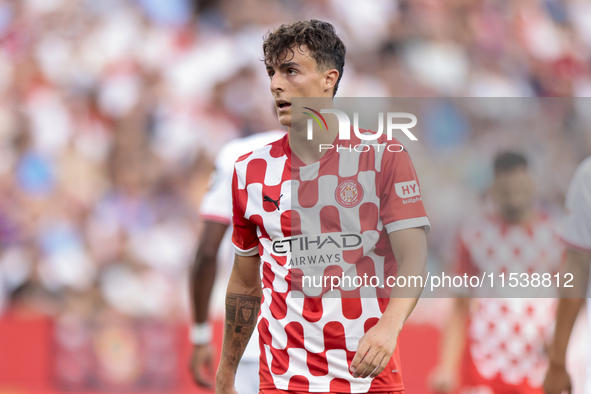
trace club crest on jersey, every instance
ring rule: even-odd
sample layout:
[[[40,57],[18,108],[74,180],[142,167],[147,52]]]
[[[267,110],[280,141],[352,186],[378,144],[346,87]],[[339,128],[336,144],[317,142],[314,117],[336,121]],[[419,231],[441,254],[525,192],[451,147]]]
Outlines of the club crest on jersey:
[[[340,183],[337,187],[335,193],[335,198],[338,203],[342,206],[347,208],[351,208],[357,206],[362,200],[364,195],[364,191],[362,185],[358,181],[354,180],[347,180]]]

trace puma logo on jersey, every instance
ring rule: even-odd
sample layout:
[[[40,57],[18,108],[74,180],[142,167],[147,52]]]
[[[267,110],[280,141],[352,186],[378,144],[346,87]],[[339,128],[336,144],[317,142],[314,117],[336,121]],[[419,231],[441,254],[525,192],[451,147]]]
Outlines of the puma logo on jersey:
[[[263,202],[270,202],[274,204],[277,210],[280,210],[279,205],[279,200],[281,199],[282,195],[282,193],[277,200],[274,200],[268,196],[264,196]]]

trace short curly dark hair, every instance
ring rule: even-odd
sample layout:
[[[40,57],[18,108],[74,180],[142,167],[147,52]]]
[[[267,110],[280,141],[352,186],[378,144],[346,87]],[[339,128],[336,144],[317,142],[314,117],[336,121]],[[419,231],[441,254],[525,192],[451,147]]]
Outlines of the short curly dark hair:
[[[495,157],[493,166],[494,168],[494,173],[497,175],[503,173],[511,172],[516,169],[521,168],[527,169],[528,165],[527,159],[522,153],[510,151],[502,151]]]
[[[344,44],[337,34],[333,25],[329,23],[313,19],[308,21],[299,21],[286,25],[282,25],[274,31],[269,33],[264,38],[263,49],[265,65],[269,65],[279,63],[286,61],[290,53],[293,59],[295,46],[299,49],[302,45],[306,45],[319,68],[325,70],[331,68],[336,69],[339,73],[336,84],[334,85],[333,96],[337,93],[338,86],[343,74],[346,49]]]

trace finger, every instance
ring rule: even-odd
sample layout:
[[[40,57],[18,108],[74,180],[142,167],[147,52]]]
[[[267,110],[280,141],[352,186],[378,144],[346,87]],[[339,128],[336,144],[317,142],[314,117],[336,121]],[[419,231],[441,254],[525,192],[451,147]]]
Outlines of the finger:
[[[201,362],[197,362],[194,367],[193,372],[193,376],[195,383],[199,386],[203,388],[209,388],[207,389],[213,388],[213,380],[204,376],[203,376],[202,372],[206,364],[205,364]]]
[[[388,363],[390,358],[386,356],[388,355],[383,355],[377,366],[371,374],[370,377],[374,378],[380,374],[386,367]],[[380,357],[378,356],[377,358],[376,356],[376,360]]]
[[[209,356],[206,361],[206,365],[208,373],[210,377],[210,380],[212,383],[213,386],[213,379],[215,375],[215,371],[213,361],[213,356],[210,352]]]
[[[441,378],[440,378],[438,369],[436,369],[428,378],[428,384],[432,391],[436,393],[439,393],[443,391],[444,385]]]
[[[201,387],[207,389],[212,389],[213,387],[213,382],[207,379],[202,378],[199,374],[195,375],[195,381],[199,387]]]
[[[441,378],[436,379],[438,380],[433,380],[431,383],[431,388],[434,393],[447,393],[451,391],[451,384],[443,379]]]
[[[369,358],[368,359],[368,363],[367,367],[363,373],[361,374],[361,378],[366,378],[372,374],[378,367],[379,369],[379,362],[381,359],[379,352],[376,352],[372,358],[371,357],[371,362]]]
[[[367,344],[365,340],[364,342],[364,337],[362,337],[359,343],[359,346],[357,351],[353,359],[351,364],[350,371],[351,373],[355,373],[358,368],[364,357],[367,353],[369,349],[369,344]]]
[[[358,377],[365,378],[372,372],[375,367],[373,363],[376,356],[378,352],[372,349],[374,348],[370,348],[360,364],[356,371],[353,375],[354,377]]]

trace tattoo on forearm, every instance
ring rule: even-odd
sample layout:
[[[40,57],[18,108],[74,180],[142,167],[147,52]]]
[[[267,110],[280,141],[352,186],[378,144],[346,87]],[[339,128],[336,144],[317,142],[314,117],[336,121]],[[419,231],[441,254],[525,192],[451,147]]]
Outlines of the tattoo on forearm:
[[[261,297],[241,294],[235,294],[231,293],[226,295],[226,313],[224,338],[222,354],[230,365],[237,368],[240,359],[255,327],[260,307]]]

